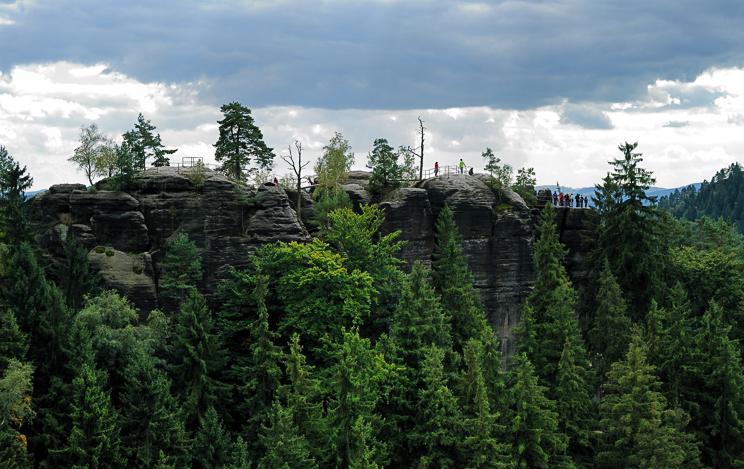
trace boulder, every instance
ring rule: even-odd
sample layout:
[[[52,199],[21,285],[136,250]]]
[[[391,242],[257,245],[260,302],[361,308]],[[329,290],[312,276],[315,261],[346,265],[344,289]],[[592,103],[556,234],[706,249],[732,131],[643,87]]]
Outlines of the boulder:
[[[362,185],[355,183],[349,183],[342,185],[342,190],[344,190],[351,200],[355,211],[359,211],[362,204],[367,204],[371,203],[372,198],[370,193]]]
[[[132,304],[140,310],[143,316],[148,312],[157,307],[158,303],[156,284],[153,278],[153,270],[151,257],[148,253],[130,254],[108,247],[99,246],[89,252],[88,257],[92,270],[98,272],[106,287],[114,289],[131,300]]]
[[[400,239],[406,242],[401,251],[400,256],[407,263],[409,268],[417,259],[429,265],[433,248],[434,236],[434,221],[427,191],[421,188],[402,188],[388,194],[383,202],[379,206],[385,213],[385,220],[381,230],[385,234],[400,230]]]

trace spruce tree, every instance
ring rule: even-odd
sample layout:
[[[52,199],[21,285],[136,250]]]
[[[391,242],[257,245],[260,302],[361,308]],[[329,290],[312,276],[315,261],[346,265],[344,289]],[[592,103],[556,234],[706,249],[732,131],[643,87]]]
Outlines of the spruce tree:
[[[23,360],[28,350],[28,340],[27,335],[22,332],[16,320],[15,315],[11,309],[0,304],[0,372],[6,369],[10,360]]]
[[[21,167],[19,163],[10,158],[8,162],[8,167],[0,173],[0,233],[4,242],[16,246],[24,242],[32,242],[32,232],[28,215],[28,204],[24,193],[33,185],[33,178],[29,175],[25,166]]]
[[[647,363],[643,338],[636,332],[623,360],[612,365],[600,404],[600,441],[597,461],[604,467],[618,468],[673,467],[690,467],[696,465],[697,449],[691,436],[684,433],[683,429],[689,418],[680,409],[669,409],[665,398],[658,390],[660,383],[654,373],[654,367]]]
[[[590,463],[592,456],[592,441],[590,441],[591,430],[594,426],[593,415],[593,405],[591,399],[591,389],[589,383],[590,376],[586,368],[576,361],[576,356],[583,356],[580,344],[573,343],[574,338],[569,336],[566,339],[558,366],[556,393],[556,408],[558,415],[558,428],[566,436],[568,444],[568,452],[576,462]]]
[[[576,364],[584,369],[588,369],[588,361],[581,337],[576,310],[576,295],[562,262],[566,251],[558,239],[555,221],[555,212],[550,204],[543,209],[538,226],[538,236],[534,246],[533,259],[536,276],[534,287],[526,301],[527,309],[524,313],[528,322],[519,330],[520,340],[520,351],[527,354],[538,375],[549,386],[549,394],[552,398],[556,397],[555,389],[557,385],[558,367],[562,351],[568,339],[574,347]]]
[[[179,467],[187,466],[190,461],[190,445],[182,412],[175,398],[171,392],[171,382],[165,374],[156,368],[154,360],[143,348],[139,347],[134,352],[124,373],[126,379],[119,396],[122,419],[122,447],[131,466],[149,467],[156,464],[162,455],[166,456],[169,463]]]
[[[592,353],[592,362],[597,376],[602,380],[609,369],[610,365],[624,356],[630,338],[631,324],[627,311],[627,306],[624,297],[606,259],[598,280],[598,289],[596,297],[596,309],[588,335]]]
[[[716,467],[740,467],[744,462],[744,369],[741,357],[741,350],[739,342],[730,338],[731,326],[724,322],[722,308],[716,303],[712,301],[702,320],[696,335],[695,366],[702,378],[703,390],[697,401],[700,406],[700,412],[693,414],[694,420],[692,427],[698,431],[703,443],[704,462]]]
[[[293,420],[292,410],[283,406],[279,402],[275,401],[268,415],[267,422],[262,425],[259,435],[260,444],[266,449],[257,467],[271,469],[280,467],[301,468],[317,468],[318,464],[311,454],[310,446]]]
[[[618,147],[623,156],[610,162],[612,170],[604,180],[603,185],[597,185],[593,201],[600,217],[598,232],[599,256],[606,258],[623,291],[628,295],[632,319],[639,320],[648,309],[651,298],[658,297],[661,275],[660,269],[664,242],[660,229],[659,214],[655,206],[655,198],[648,196],[646,192],[655,181],[651,172],[640,166],[643,161],[641,153],[636,152],[638,143],[630,144],[626,142]]]
[[[466,462],[466,467],[473,468],[498,467],[509,467],[511,448],[503,443],[506,433],[505,428],[499,424],[500,416],[495,408],[492,412],[485,378],[483,372],[483,344],[478,340],[472,339],[465,345],[464,356],[466,367],[463,384],[464,396],[464,407],[467,417],[465,421],[465,436],[462,447]]]
[[[474,289],[472,275],[463,252],[461,238],[451,210],[446,204],[438,215],[436,226],[436,236],[435,245],[432,257],[432,282],[436,291],[440,294],[445,311],[450,312],[454,351],[461,353],[466,342],[471,338],[480,338],[487,334],[491,334],[492,330],[486,319],[477,293]]]
[[[190,290],[197,287],[200,283],[203,275],[201,257],[195,243],[190,240],[187,233],[179,231],[166,243],[166,252],[161,265],[162,270],[159,283],[161,296],[166,302],[168,308],[176,308],[189,294]]]
[[[539,384],[534,368],[528,358],[523,352],[515,356],[513,368],[510,373],[510,404],[507,416],[508,428],[512,443],[513,459],[517,467],[545,468],[552,467],[554,460],[561,460],[567,445],[566,438],[560,431],[558,427],[559,420],[555,408],[555,402],[546,397],[546,389]]]
[[[68,307],[71,311],[76,312],[82,307],[85,294],[93,293],[99,282],[99,278],[91,271],[88,259],[88,252],[79,242],[76,237],[68,233],[64,246],[64,262],[60,267],[56,275],[59,280],[61,289]]]
[[[286,403],[286,406],[292,413],[294,423],[310,444],[311,452],[315,460],[321,463],[327,460],[330,443],[328,436],[327,424],[323,411],[320,381],[314,377],[315,368],[307,364],[300,343],[300,336],[294,333],[290,340],[288,353],[284,355],[284,367],[287,384],[280,387],[279,394]]]
[[[223,385],[217,381],[216,377],[224,364],[224,358],[218,338],[214,330],[211,315],[203,296],[195,290],[191,290],[189,296],[182,305],[175,321],[174,342],[172,348],[172,360],[171,371],[174,387],[180,392],[188,425],[192,428],[197,420],[205,415],[206,410],[216,402],[223,391]]]
[[[71,416],[73,426],[68,441],[66,452],[69,463],[75,467],[89,467],[116,466],[124,463],[120,446],[120,435],[119,416],[111,403],[109,394],[106,388],[106,373],[95,369],[92,364],[86,363],[81,367],[77,376],[73,381]]]
[[[253,293],[255,303],[257,307],[256,316],[250,328],[251,338],[249,343],[247,361],[240,363],[235,363],[236,367],[232,370],[235,375],[239,376],[238,395],[242,397],[238,408],[242,414],[246,416],[243,431],[247,438],[248,445],[252,445],[253,455],[257,459],[259,454],[258,435],[262,425],[266,422],[279,387],[282,374],[280,366],[282,356],[281,349],[275,344],[276,333],[270,329],[268,310],[266,304],[268,289],[268,277],[259,274],[256,280],[256,285]]]
[[[195,434],[192,453],[194,466],[204,468],[213,468],[224,467],[230,462],[233,457],[233,445],[231,441],[229,433],[224,428],[222,421],[214,407],[209,406],[200,420],[200,424]]]
[[[252,165],[256,167],[248,170],[250,172],[258,168],[267,169],[272,166],[274,157],[273,150],[267,146],[264,142],[262,133],[255,123],[250,109],[237,102],[233,102],[221,106],[220,110],[223,114],[223,119],[218,121],[219,127],[219,137],[215,145],[215,159],[222,164],[222,170],[230,177],[238,181],[246,181],[246,168]]]
[[[417,457],[411,462],[421,467],[457,467],[461,462],[459,447],[464,436],[463,419],[456,396],[449,389],[444,369],[445,351],[433,344],[424,348],[423,361],[421,367],[422,384],[416,399],[416,424],[409,437],[410,443],[411,457]]]
[[[357,331],[343,331],[343,341],[336,347],[334,363],[330,370],[332,431],[335,438],[336,463],[345,467],[363,467],[363,463],[371,463],[381,446],[374,433],[373,426],[379,419],[375,412],[376,404],[385,397],[383,385],[395,371],[371,345],[369,340],[361,337]]]

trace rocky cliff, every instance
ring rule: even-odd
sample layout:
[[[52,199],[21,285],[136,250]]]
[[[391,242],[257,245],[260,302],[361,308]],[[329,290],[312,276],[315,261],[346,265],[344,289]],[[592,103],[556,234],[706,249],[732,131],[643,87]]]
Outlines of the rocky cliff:
[[[196,180],[187,171],[174,168],[153,168],[140,175],[126,192],[108,191],[105,182],[92,192],[81,185],[56,185],[33,200],[36,218],[49,228],[42,237],[42,242],[52,256],[60,256],[64,239],[72,233],[90,250],[89,259],[107,285],[124,293],[144,312],[159,305],[158,279],[161,274],[160,262],[166,241],[179,230],[185,231],[200,249],[205,273],[202,288],[212,293],[229,266],[244,266],[257,246],[274,241],[307,241],[311,237],[305,227],[313,211],[311,197],[303,196],[302,222],[297,217],[290,198],[284,190],[270,183],[253,190],[240,187],[216,172],[207,171],[203,181]],[[434,241],[434,221],[445,203],[451,207],[463,238],[464,249],[490,321],[500,335],[504,353],[511,354],[514,348],[513,331],[519,320],[520,305],[530,290],[533,277],[532,254],[537,210],[530,209],[518,195],[508,190],[492,190],[484,176],[458,175],[425,180],[412,187],[393,191],[380,205],[386,213],[385,232],[400,230],[406,243],[400,255],[409,264],[416,260],[430,262]],[[574,281],[581,283],[586,275],[583,250],[593,224],[592,211],[559,208],[557,218],[561,239],[569,249],[567,266]],[[368,173],[354,172],[344,187],[356,205],[370,201],[366,188]]]

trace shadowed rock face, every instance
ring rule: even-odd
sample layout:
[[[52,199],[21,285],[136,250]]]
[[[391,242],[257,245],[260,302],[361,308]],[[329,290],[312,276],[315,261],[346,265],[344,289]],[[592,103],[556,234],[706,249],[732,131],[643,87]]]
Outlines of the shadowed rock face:
[[[37,218],[50,226],[42,241],[53,256],[61,256],[61,244],[71,232],[90,250],[91,264],[100,271],[107,284],[126,295],[144,312],[158,304],[158,278],[162,273],[160,264],[166,242],[179,230],[185,231],[200,250],[204,268],[203,289],[213,293],[229,267],[245,267],[251,253],[262,244],[278,241],[308,241],[310,237],[305,227],[314,214],[312,198],[303,193],[303,223],[298,220],[293,207],[296,193],[291,200],[283,189],[268,183],[252,191],[240,187],[216,172],[207,171],[204,184],[197,188],[186,175],[173,167],[147,170],[136,179],[133,189],[123,192],[101,190],[88,192],[80,185],[57,185],[33,200]],[[402,188],[390,193],[380,204],[386,215],[383,232],[401,231],[401,238],[407,242],[400,255],[410,265],[417,260],[430,264],[435,238],[435,220],[445,203],[452,209],[463,240],[463,247],[489,319],[500,336],[504,355],[509,356],[515,351],[514,328],[519,322],[521,305],[531,289],[533,280],[532,249],[539,210],[528,208],[520,196],[510,190],[493,190],[487,176],[452,175],[422,181],[412,188]],[[558,208],[556,218],[560,238],[569,250],[565,263],[572,280],[578,284],[585,282],[588,274],[585,260],[587,240],[593,234],[594,211]],[[365,187],[369,173],[356,172],[344,188],[358,203],[365,203],[368,196]],[[99,253],[101,247],[109,247],[108,255]]]
[[[89,257],[94,268],[99,270],[106,284],[129,297],[134,304],[144,312],[158,305],[157,287],[164,245],[178,230],[186,232],[200,250],[204,269],[203,288],[208,293],[214,292],[218,282],[229,268],[246,266],[251,252],[263,244],[278,241],[307,241],[309,236],[302,223],[298,221],[286,195],[281,188],[268,184],[253,190],[242,188],[218,173],[207,170],[205,182],[196,188],[185,171],[174,168],[160,168],[146,171],[134,181],[133,188],[125,192],[104,190],[106,183],[99,184],[100,190],[89,192],[76,185],[54,186],[34,199],[33,204],[37,218],[52,228],[42,237],[42,242],[52,254],[60,255],[65,236],[72,232],[91,251]],[[143,255],[142,269],[128,265],[122,257],[123,253]],[[106,247],[113,256],[98,253],[95,247]]]

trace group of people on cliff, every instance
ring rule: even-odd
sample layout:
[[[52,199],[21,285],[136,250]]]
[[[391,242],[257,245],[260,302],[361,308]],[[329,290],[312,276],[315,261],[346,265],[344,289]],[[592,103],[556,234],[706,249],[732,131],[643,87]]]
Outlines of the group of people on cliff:
[[[588,208],[589,201],[587,197],[580,194],[565,194],[561,192],[556,191],[556,192],[551,191],[551,196],[552,202],[554,206],[577,208]]]

